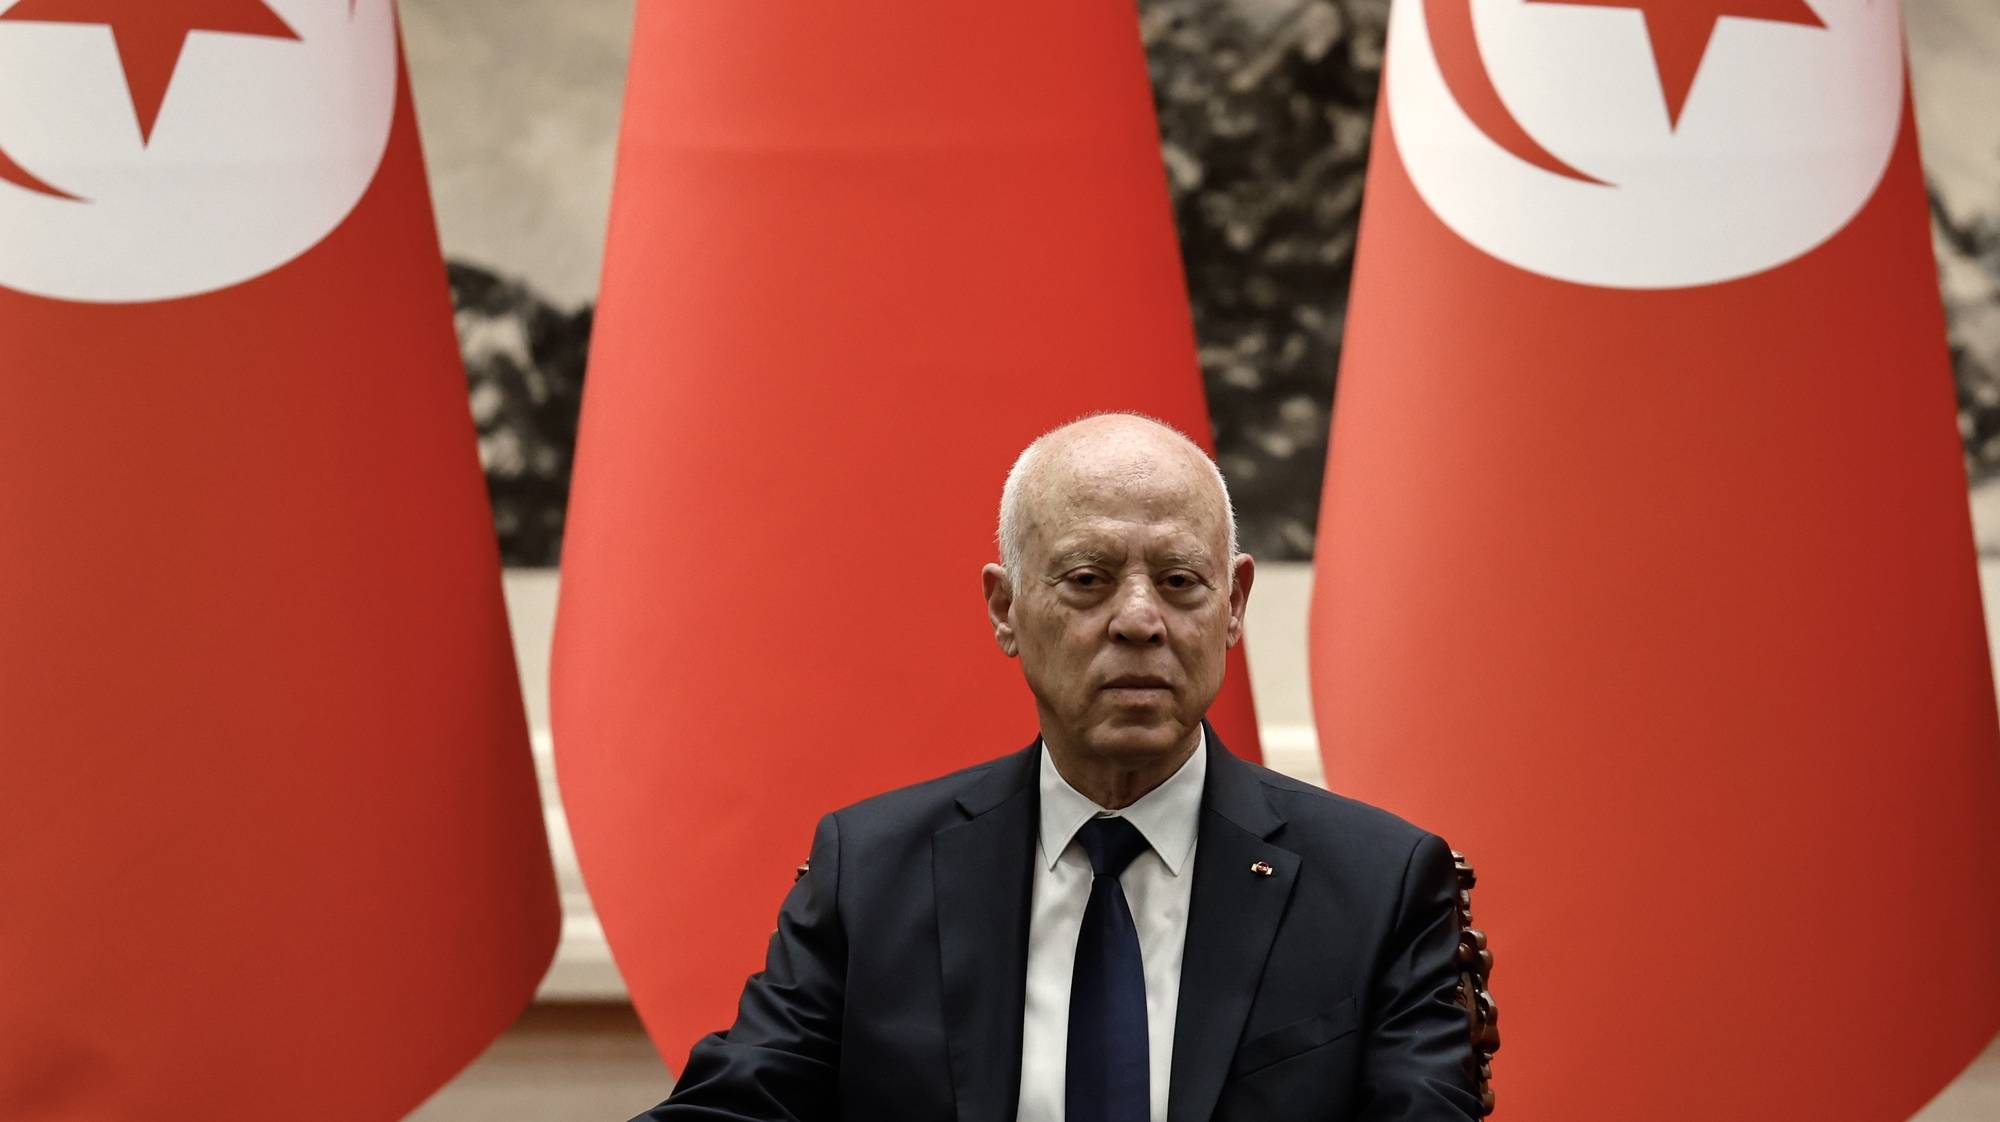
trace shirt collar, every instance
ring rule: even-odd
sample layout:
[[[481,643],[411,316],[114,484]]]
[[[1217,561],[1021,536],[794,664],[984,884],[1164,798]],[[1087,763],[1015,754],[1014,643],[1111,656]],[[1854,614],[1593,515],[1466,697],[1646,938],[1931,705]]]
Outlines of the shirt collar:
[[[1118,811],[1106,811],[1069,784],[1057,769],[1045,742],[1042,746],[1039,781],[1040,797],[1040,856],[1046,868],[1052,869],[1084,823],[1099,814],[1125,816],[1141,833],[1174,876],[1179,876],[1191,855],[1196,837],[1200,803],[1206,775],[1206,746],[1204,729],[1191,756],[1172,776],[1131,805]]]

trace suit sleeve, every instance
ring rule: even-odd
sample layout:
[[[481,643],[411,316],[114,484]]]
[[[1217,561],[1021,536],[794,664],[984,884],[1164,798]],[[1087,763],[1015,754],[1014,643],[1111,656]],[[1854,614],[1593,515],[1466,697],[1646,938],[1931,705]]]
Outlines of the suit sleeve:
[[[1435,835],[1423,834],[1413,848],[1406,864],[1394,926],[1376,973],[1370,1003],[1374,1013],[1364,1046],[1360,1122],[1475,1122],[1480,1118],[1468,1018],[1455,996],[1459,978],[1456,951],[1459,936],[1456,872],[1447,846]]]
[[[763,970],[747,979],[733,1026],[703,1038],[694,1047],[669,1098],[632,1122],[814,1122],[837,1117],[838,1067],[848,947],[838,911],[839,835],[837,819],[829,814],[820,820],[811,848],[809,871],[794,884],[781,909]]]

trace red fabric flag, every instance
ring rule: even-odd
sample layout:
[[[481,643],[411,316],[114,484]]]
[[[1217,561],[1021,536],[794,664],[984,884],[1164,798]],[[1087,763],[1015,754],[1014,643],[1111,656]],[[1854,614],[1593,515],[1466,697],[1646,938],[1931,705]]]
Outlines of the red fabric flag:
[[[979,596],[979,567],[993,558],[997,496],[1014,455],[1039,432],[1093,410],[1150,412],[1206,442],[1208,427],[1141,49],[1129,6],[1051,1],[943,8],[893,0],[786,8],[782,19],[744,5],[645,5],[639,9],[608,252],[565,553],[553,682],[559,775],[585,874],[635,1003],[664,1054],[676,1065],[698,1034],[727,1025],[819,815],[856,799],[1007,752],[1035,735],[1033,698],[993,642]],[[1213,718],[1230,748],[1257,757],[1245,669],[1237,656]]]
[[[1551,1122],[1905,1120],[2000,1029],[2000,957],[1994,956],[2000,745],[1896,4],[1880,0],[1473,4],[1401,0],[1394,9],[1322,515],[1312,627],[1315,700],[1330,784],[1440,830],[1480,871],[1474,915],[1495,939],[1504,1046],[1494,1066],[1500,1117]]]
[[[389,1],[20,0],[0,7],[0,384],[0,460],[0,724],[5,740],[0,826],[0,1117],[58,1122],[201,1122],[259,1117],[355,1122],[400,1119],[502,1031],[526,1003],[552,952],[559,919],[444,278]]]

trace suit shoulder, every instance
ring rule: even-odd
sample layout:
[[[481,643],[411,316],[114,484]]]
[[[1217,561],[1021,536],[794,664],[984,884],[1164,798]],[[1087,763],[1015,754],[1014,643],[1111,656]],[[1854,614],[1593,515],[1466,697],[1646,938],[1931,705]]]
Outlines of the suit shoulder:
[[[1285,816],[1290,824],[1314,831],[1329,830],[1350,844],[1357,841],[1372,843],[1370,847],[1407,852],[1431,832],[1387,810],[1298,780],[1257,764],[1247,764],[1253,768],[1273,807]]]
[[[938,826],[961,817],[955,809],[958,797],[983,782],[995,771],[1017,758],[1009,755],[964,768],[939,777],[883,792],[833,811],[844,837],[850,833],[866,835]]]

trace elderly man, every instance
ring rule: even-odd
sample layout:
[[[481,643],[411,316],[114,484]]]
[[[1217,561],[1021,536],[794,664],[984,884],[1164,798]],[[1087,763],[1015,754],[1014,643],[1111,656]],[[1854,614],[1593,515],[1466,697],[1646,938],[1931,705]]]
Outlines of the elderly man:
[[[1019,660],[1039,713],[1039,739],[1007,757],[834,812],[820,822],[806,873],[784,903],[765,969],[747,982],[735,1025],[696,1044],[672,1096],[641,1119],[1065,1122],[1438,1122],[1479,1117],[1466,1018],[1455,1002],[1456,880],[1445,843],[1396,818],[1234,758],[1202,720],[1222,681],[1226,650],[1239,641],[1254,561],[1236,552],[1231,503],[1217,468],[1189,439],[1150,418],[1102,414],[1051,431],[1024,450],[1005,483],[1000,509],[1000,563],[982,571],[987,612],[1000,649]]]

